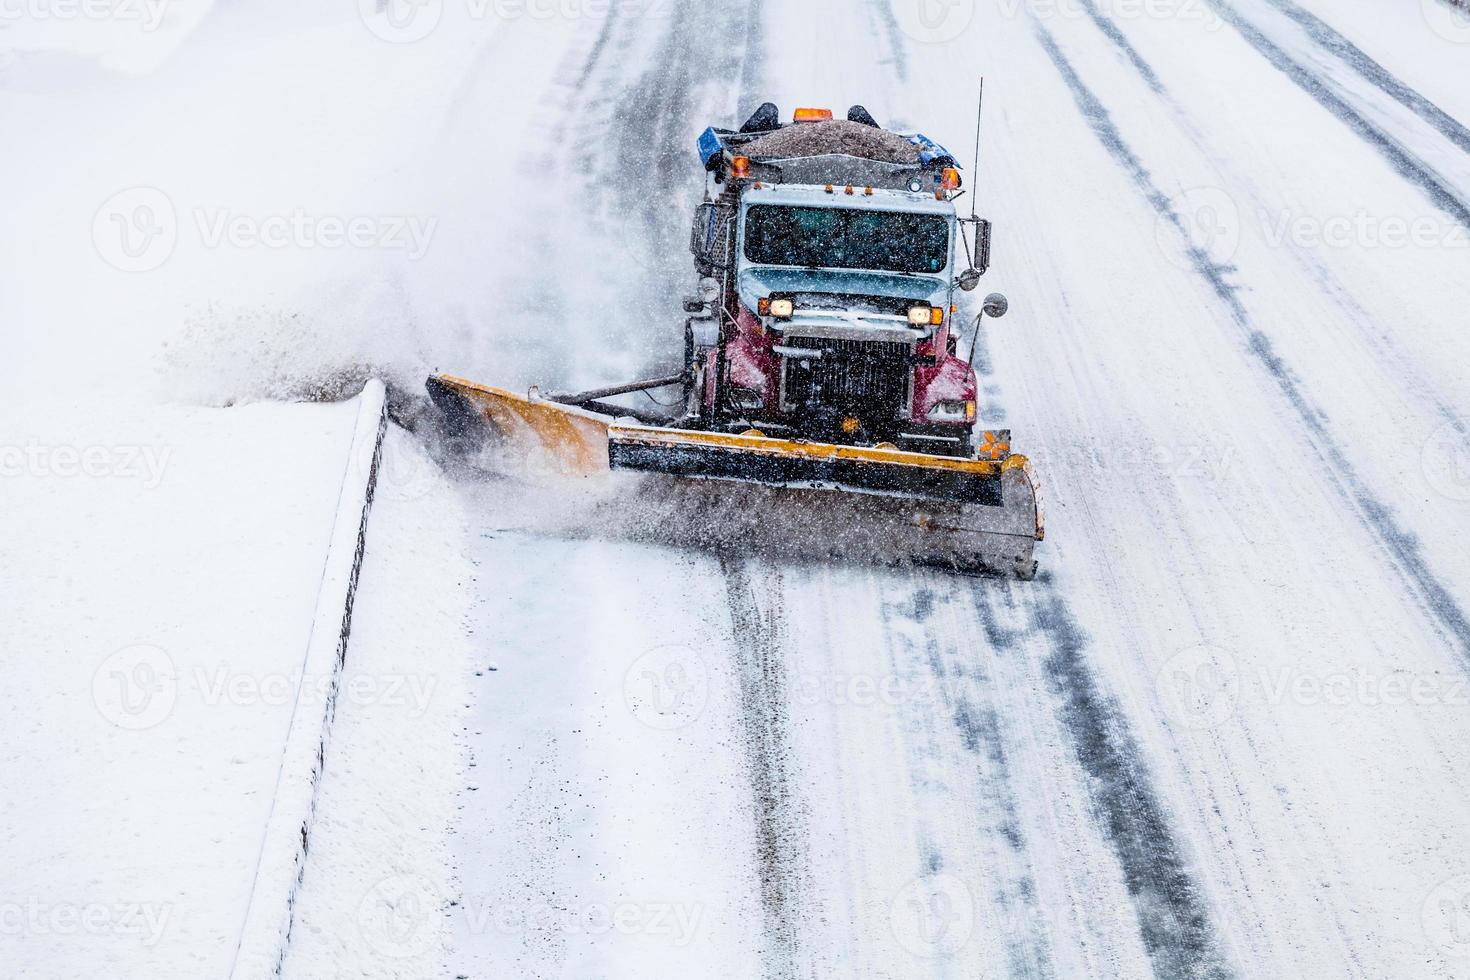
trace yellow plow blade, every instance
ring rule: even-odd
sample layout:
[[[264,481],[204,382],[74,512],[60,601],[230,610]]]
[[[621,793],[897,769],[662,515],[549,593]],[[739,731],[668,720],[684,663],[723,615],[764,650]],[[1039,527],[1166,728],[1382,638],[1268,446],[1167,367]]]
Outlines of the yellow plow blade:
[[[937,456],[884,448],[849,446],[771,438],[758,434],[732,434],[619,423],[610,417],[539,397],[534,390],[526,396],[444,375],[429,379],[429,392],[446,416],[463,424],[485,423],[513,446],[516,453],[538,456],[541,467],[566,476],[581,476],[618,469],[769,486],[800,502],[802,512],[820,520],[820,531],[868,541],[888,556],[996,570],[1028,577],[1035,572],[1034,545],[1044,537],[1044,517],[1032,466],[1023,455],[996,461]]]
[[[609,471],[608,431],[611,418],[537,397],[534,391],[524,395],[446,375],[429,378],[428,389],[432,399],[453,423],[467,427],[476,423],[485,424],[508,442],[524,458],[560,475],[579,476]]]

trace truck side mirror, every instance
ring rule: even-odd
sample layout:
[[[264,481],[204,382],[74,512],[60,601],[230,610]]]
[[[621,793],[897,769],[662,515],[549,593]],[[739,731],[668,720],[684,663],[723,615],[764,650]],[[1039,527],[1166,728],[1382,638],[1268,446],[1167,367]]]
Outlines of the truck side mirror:
[[[992,227],[991,222],[987,219],[979,219],[976,224],[976,242],[973,267],[982,275],[987,272],[990,264]]]
[[[970,252],[971,268],[967,270],[956,279],[956,283],[962,290],[971,291],[977,287],[979,279],[987,272],[990,264],[992,225],[988,219],[974,218],[960,218],[960,224],[962,236],[964,225],[973,223],[975,227],[975,241],[971,252],[968,236],[963,237],[967,252]]]

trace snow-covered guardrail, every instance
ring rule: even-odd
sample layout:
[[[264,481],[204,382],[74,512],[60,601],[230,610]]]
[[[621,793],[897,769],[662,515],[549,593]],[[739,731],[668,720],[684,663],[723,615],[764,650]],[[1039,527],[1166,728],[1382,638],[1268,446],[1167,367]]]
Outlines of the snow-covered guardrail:
[[[387,422],[385,386],[378,380],[370,380],[359,397],[359,411],[318,596],[311,633],[298,681],[298,688],[272,804],[231,974],[232,980],[258,980],[279,975],[291,933],[295,903],[311,841],[312,825],[350,632],[354,599],[364,553],[367,522],[375,490]],[[301,688],[305,679],[330,677],[325,699]]]

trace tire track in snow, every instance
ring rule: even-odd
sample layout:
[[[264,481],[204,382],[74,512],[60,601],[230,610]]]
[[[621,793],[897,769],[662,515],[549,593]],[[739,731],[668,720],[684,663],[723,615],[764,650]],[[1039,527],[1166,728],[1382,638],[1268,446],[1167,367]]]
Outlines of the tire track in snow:
[[[1063,698],[1062,722],[1078,760],[1093,780],[1097,805],[1107,819],[1101,833],[1118,858],[1140,927],[1144,946],[1157,977],[1196,980],[1225,980],[1234,974],[1223,954],[1205,901],[1184,862],[1124,718],[1111,701],[1103,702],[1083,659],[1087,639],[1047,572],[1023,589],[1027,594],[1045,591],[1045,608],[1032,604],[1032,632],[1041,632],[1052,652],[1045,665],[1054,692]],[[968,749],[991,764],[999,774],[990,784],[1007,818],[1011,847],[1024,852],[1025,840],[1014,795],[999,715],[981,695],[995,682],[973,656],[946,656],[932,638],[925,648],[955,725]],[[988,649],[1001,654],[1018,649],[1027,634],[1002,627],[993,582],[975,587],[972,604]],[[972,345],[976,371],[990,401],[986,420],[999,423],[1006,417],[1002,388],[996,377],[984,320],[979,321]],[[1044,933],[1033,930],[1028,943],[1008,944],[1013,976],[1052,977],[1051,951]],[[1039,920],[1034,881],[1027,875],[1016,882],[1016,898]],[[914,616],[922,621],[933,600],[921,601],[927,590],[915,595]],[[1134,62],[1159,91],[1158,78],[1135,52]],[[1006,603],[1014,601],[1015,586],[1005,583]],[[1082,0],[1090,13],[1097,14],[1091,0]],[[1116,40],[1131,48],[1119,33]]]
[[[758,595],[745,560],[723,553],[719,562],[726,581],[727,601],[736,656],[737,699],[754,809],[758,883],[766,943],[762,944],[763,975],[772,978],[803,976],[810,972],[801,969],[800,926],[812,914],[807,822],[803,803],[793,788],[793,756],[789,742],[787,686],[784,658],[785,625],[783,608],[771,598],[782,594],[779,576],[765,596]]]
[[[1348,321],[1363,327],[1361,333],[1378,361],[1392,368],[1399,376],[1407,392],[1413,397],[1420,399],[1444,422],[1450,425],[1463,442],[1470,436],[1470,431],[1458,408],[1445,399],[1438,389],[1389,337],[1371,328],[1373,317],[1351,294],[1339,277],[1311,253],[1292,248],[1293,255],[1312,273],[1325,295],[1341,310]]]
[[[704,179],[693,144],[699,130],[737,109],[729,92],[728,79],[739,78],[742,89],[752,89],[757,83],[761,61],[762,0],[748,0],[744,6],[707,4],[694,0],[665,0],[656,8],[669,22],[645,68],[612,98],[604,98],[606,113],[587,122],[588,131],[610,133],[608,152],[593,166],[598,176],[590,182],[590,199],[630,241],[629,268],[637,281],[623,285],[621,308],[633,310],[623,343],[640,351],[640,373],[666,373],[682,348],[679,331],[685,318],[677,301],[693,279],[687,252],[688,221],[694,204],[701,198]],[[645,18],[624,18],[615,43],[626,51],[648,46],[637,34]],[[611,69],[626,59],[605,59]],[[628,218],[639,215],[642,227]]]
[[[1118,129],[1105,106],[1085,84],[1045,26],[1033,19],[1036,35],[1099,141],[1158,215],[1178,232],[1195,272],[1208,283],[1242,333],[1247,352],[1268,375],[1308,433],[1339,494],[1357,512],[1361,525],[1375,537],[1388,560],[1435,622],[1438,632],[1458,648],[1470,668],[1470,621],[1461,605],[1423,557],[1417,537],[1401,524],[1391,508],[1370,490],[1348,455],[1329,430],[1327,415],[1310,399],[1293,369],[1276,353],[1270,337],[1256,326],[1237,294],[1238,287],[1227,280],[1234,267],[1220,266],[1192,239],[1187,226]]]
[[[868,0],[869,9],[878,26],[886,37],[889,57],[878,60],[878,64],[886,64],[892,68],[899,83],[906,85],[909,81],[905,38],[902,28],[892,7],[891,0]]]
[[[558,70],[557,81],[538,97],[543,105],[533,144],[521,152],[525,174],[538,186],[579,187],[582,195],[521,232],[525,255],[511,266],[518,271],[503,288],[519,309],[568,324],[608,372],[608,380],[626,381],[628,374],[664,373],[680,348],[679,329],[685,319],[677,303],[692,276],[686,249],[687,221],[703,184],[692,142],[699,129],[728,110],[728,78],[738,75],[753,86],[761,65],[762,0],[746,0],[744,6],[703,4],[690,0],[657,0],[635,15],[614,3]],[[623,275],[568,292],[566,267],[592,267],[583,238],[615,242],[624,255]],[[524,379],[555,388],[580,369],[550,356],[552,348],[534,340],[520,345],[540,355]],[[462,106],[504,95],[484,90],[479,77],[495,63],[482,57],[472,77],[455,96],[460,127],[471,120]]]
[[[573,87],[574,93],[579,96],[586,92],[588,83],[601,61],[613,36],[620,15],[620,7],[616,4],[609,6],[602,28],[587,55]]]
[[[1078,0],[1081,6],[1091,21],[1120,51],[1135,69],[1152,91],[1162,97],[1168,97],[1166,88],[1151,65],[1144,59],[1111,18],[1101,12],[1093,0]]]
[[[1208,4],[1272,65],[1377,151],[1401,176],[1421,189],[1437,207],[1464,227],[1470,230],[1470,205],[1434,170],[1393,137],[1354,108],[1320,77],[1298,62],[1242,15],[1226,0],[1205,0]]]
[[[687,278],[686,241],[688,211],[682,191],[700,191],[704,176],[698,167],[693,138],[713,120],[704,117],[715,111],[734,111],[725,80],[739,76],[743,89],[753,88],[760,65],[762,0],[750,0],[743,11],[728,5],[709,5],[693,0],[680,0],[673,5],[673,20],[647,70],[641,73],[615,107],[608,128],[616,135],[615,160],[598,183],[611,192],[623,210],[651,215],[648,230],[655,244],[666,247],[673,269]],[[649,207],[656,201],[668,202],[668,208]]]
[[[1470,130],[1400,79],[1314,14],[1290,0],[1266,0],[1273,6],[1299,25],[1307,36],[1381,91],[1417,115],[1466,153],[1470,153]]]
[[[1224,954],[1207,902],[1184,856],[1127,721],[1116,702],[1099,689],[1089,667],[1086,652],[1090,642],[1048,574],[1043,574],[1036,582],[1019,589],[1009,582],[1005,586],[1007,597],[1019,597],[1031,620],[1027,633],[999,629],[995,588],[986,584],[973,589],[972,597],[990,644],[999,651],[1017,651],[1027,637],[1040,637],[1049,652],[1042,666],[1053,694],[1060,699],[1058,715],[1078,762],[1090,778],[1094,803],[1102,819],[1101,831],[1119,861],[1155,977],[1186,980],[1224,980],[1235,975]]]
[[[1444,398],[1438,390],[1395,344],[1366,326],[1374,319],[1351,294],[1346,286],[1326,264],[1309,252],[1293,248],[1290,253],[1312,276],[1327,297],[1343,312],[1345,321],[1363,327],[1361,333],[1380,362],[1391,366],[1404,381],[1405,389],[1424,401],[1441,420],[1449,424],[1462,439],[1470,435],[1470,430],[1457,408]],[[1168,87],[1162,83],[1153,67],[1132,44],[1115,22],[1098,8],[1094,0],[1079,0],[1088,16],[1104,35],[1118,47],[1146,85],[1160,98],[1193,141],[1202,146],[1206,141],[1206,137]],[[1252,200],[1258,212],[1264,214],[1269,210],[1252,191]],[[1285,4],[1291,0],[1271,0]]]
[[[596,110],[596,101],[623,85],[616,76],[603,78],[597,94],[589,93],[589,80],[605,69],[606,52],[621,23],[619,4],[608,6],[591,44],[578,39],[568,47],[544,89],[525,91],[523,98],[536,102],[536,126],[505,147],[488,148],[480,142],[486,118],[494,118],[506,92],[499,74],[503,49],[517,40],[507,21],[490,33],[449,98],[449,108],[437,137],[444,158],[463,158],[467,149],[460,144],[469,136],[469,154],[503,153],[511,157],[519,174],[533,186],[574,186],[583,181],[584,159],[567,154],[567,148]],[[581,311],[562,289],[548,288],[546,270],[568,266],[566,222],[557,220],[554,204],[535,220],[526,219],[523,227],[501,232],[514,235],[520,246],[513,261],[495,263],[485,287],[491,298],[485,304],[512,321],[506,330],[485,331],[465,312],[460,313],[461,348],[475,353],[464,357],[462,370],[470,374],[475,362],[493,366],[502,375],[506,364],[517,365],[524,380],[559,388],[569,372],[562,347],[552,343],[539,331],[528,336],[515,325],[549,317],[559,322],[577,322]],[[512,377],[501,376],[500,383],[512,383]]]
[[[938,605],[949,602],[949,596],[937,597],[933,588],[921,579],[907,596],[882,603],[881,614],[890,650],[911,652],[923,660],[934,679],[948,720],[959,733],[962,747],[972,759],[982,797],[975,801],[976,819],[989,841],[999,842],[993,853],[985,855],[992,875],[990,895],[1005,930],[991,939],[1004,945],[1008,977],[1045,980],[1056,976],[1044,913],[1037,902],[1037,891],[1003,729],[993,696],[995,681],[980,658],[964,643],[971,635],[958,625],[952,630],[936,630],[934,620]],[[934,875],[945,867],[942,853],[933,853],[921,871]]]

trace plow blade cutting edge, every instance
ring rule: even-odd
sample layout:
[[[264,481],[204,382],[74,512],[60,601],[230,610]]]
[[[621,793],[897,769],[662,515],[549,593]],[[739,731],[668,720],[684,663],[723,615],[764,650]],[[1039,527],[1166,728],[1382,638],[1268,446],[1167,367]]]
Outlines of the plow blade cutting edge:
[[[537,457],[531,461],[562,475],[581,476],[617,469],[776,487],[802,503],[804,511],[821,518],[821,528],[848,539],[862,538],[890,556],[1031,577],[1035,572],[1034,547],[1044,536],[1044,518],[1031,465],[1023,455],[997,461],[936,456],[884,448],[839,445],[623,423],[613,418],[531,394],[523,395],[440,374],[428,380],[428,391],[454,428],[488,424],[517,454]]]

